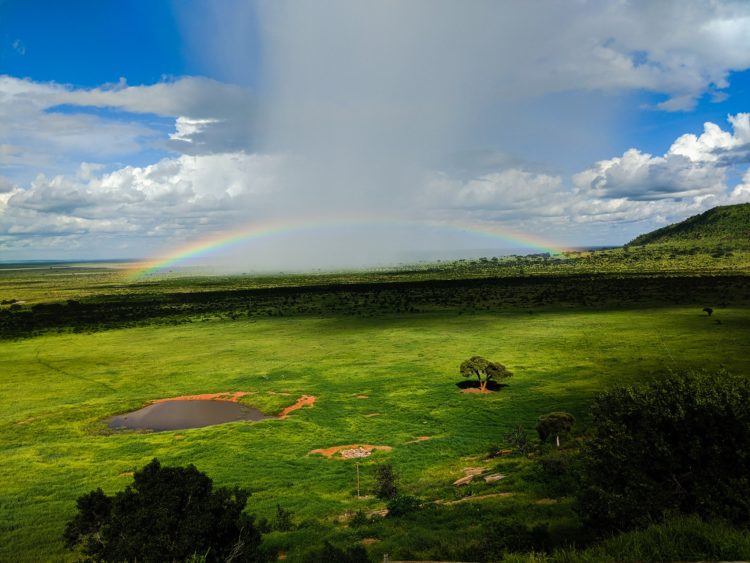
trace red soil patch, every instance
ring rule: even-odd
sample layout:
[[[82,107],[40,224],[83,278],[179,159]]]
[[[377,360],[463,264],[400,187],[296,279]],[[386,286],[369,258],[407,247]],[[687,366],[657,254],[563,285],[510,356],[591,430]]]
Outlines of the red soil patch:
[[[478,394],[489,394],[493,392],[488,389],[474,388],[465,388],[467,389],[462,389],[461,393]]]
[[[234,402],[238,402],[240,398],[253,394],[251,392],[238,391],[236,392],[211,393],[194,395],[188,395],[170,398],[157,399],[150,402],[153,403],[159,403],[169,401],[180,401],[203,400],[216,400]]]
[[[407,444],[411,444],[426,441],[431,439],[431,437],[427,436],[420,436],[415,439],[407,442],[405,443]]]
[[[371,545],[376,543],[380,541],[378,538],[363,538],[360,542],[364,545]]]
[[[278,418],[282,419],[286,418],[288,414],[305,406],[313,406],[316,400],[316,396],[304,395],[297,400],[294,404],[289,406],[285,408],[279,413]]]
[[[337,446],[327,448],[311,450],[308,454],[319,454],[331,459],[337,453],[348,450],[363,450],[369,453],[374,450],[391,451],[393,447],[365,444],[353,444],[349,445]]]

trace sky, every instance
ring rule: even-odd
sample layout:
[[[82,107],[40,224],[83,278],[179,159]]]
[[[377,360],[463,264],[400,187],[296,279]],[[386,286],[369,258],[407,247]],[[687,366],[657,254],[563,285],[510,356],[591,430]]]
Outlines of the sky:
[[[750,3],[743,1],[542,0],[534,3],[444,0],[198,1],[0,0],[0,260],[151,258],[233,236],[234,242],[200,254],[200,261],[226,270],[308,269],[398,262],[410,256],[439,256],[623,244],[636,235],[716,206],[750,201]]]

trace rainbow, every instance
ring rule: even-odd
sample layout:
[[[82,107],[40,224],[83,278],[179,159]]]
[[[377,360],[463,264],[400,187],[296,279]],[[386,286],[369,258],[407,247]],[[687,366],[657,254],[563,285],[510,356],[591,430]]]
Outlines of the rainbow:
[[[266,221],[232,231],[213,234],[175,249],[159,258],[137,264],[130,272],[128,277],[132,280],[150,276],[187,260],[212,254],[248,241],[269,238],[277,235],[342,227],[373,226],[424,227],[467,233],[498,239],[526,248],[530,248],[556,255],[569,251],[568,248],[552,243],[537,236],[512,230],[495,224],[472,224],[463,222],[406,220],[389,218],[374,218],[341,219],[327,218],[311,219],[303,219]]]

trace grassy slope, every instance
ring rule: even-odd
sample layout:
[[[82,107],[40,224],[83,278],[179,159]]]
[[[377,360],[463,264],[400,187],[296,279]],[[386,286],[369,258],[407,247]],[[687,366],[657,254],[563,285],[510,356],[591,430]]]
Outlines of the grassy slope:
[[[363,463],[364,486],[368,486],[372,464],[388,458],[398,468],[406,491],[430,499],[457,498],[452,482],[492,443],[502,442],[502,435],[516,422],[532,427],[537,416],[552,410],[567,410],[584,419],[590,396],[608,385],[642,380],[668,368],[725,366],[740,373],[750,372],[750,310],[722,308],[710,320],[693,307],[664,309],[594,312],[493,313],[466,315],[427,314],[366,319],[298,318],[204,322],[171,327],[145,327],[86,334],[47,335],[25,340],[0,342],[0,484],[0,559],[34,560],[63,557],[59,535],[78,495],[100,485],[111,493],[129,482],[127,472],[156,456],[168,463],[194,463],[220,483],[254,488],[250,511],[270,517],[277,501],[302,517],[332,523],[327,533],[348,538],[352,531],[333,526],[332,519],[350,509],[381,507],[373,499],[355,500],[353,464],[305,454],[313,448],[360,442],[395,446],[390,454],[379,453]],[[136,408],[151,399],[176,395],[247,389],[258,393],[247,401],[271,412],[305,393],[320,397],[314,408],[297,412],[285,421],[234,424],[180,432],[107,434],[101,420],[111,414]],[[520,479],[526,462],[511,458],[487,462],[510,475],[505,481],[473,488],[474,494],[516,490],[516,496],[485,503],[526,518],[564,523],[574,517],[567,501],[548,506],[532,504],[537,493]],[[493,396],[464,395],[455,388],[459,361],[476,352],[504,362],[517,374],[508,388]],[[404,550],[426,556],[440,543],[426,531],[395,532],[370,548],[374,554]],[[481,533],[461,511],[467,507],[457,504],[455,518],[446,515],[445,529],[464,527],[467,539]],[[287,549],[311,540],[302,531],[270,540]],[[404,444],[421,434],[434,437],[428,442]]]
[[[703,213],[689,218],[685,220],[639,236],[629,244],[634,246],[650,244],[680,243],[725,244],[735,247],[747,247],[750,243],[750,203],[715,207]]]

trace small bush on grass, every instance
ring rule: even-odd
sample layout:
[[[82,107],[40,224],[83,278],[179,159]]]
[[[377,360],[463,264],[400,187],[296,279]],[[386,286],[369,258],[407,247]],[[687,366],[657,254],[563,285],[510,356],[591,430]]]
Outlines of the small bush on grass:
[[[357,528],[369,524],[370,522],[363,510],[358,510],[349,522],[349,526],[353,528]]]
[[[376,471],[376,483],[374,493],[376,497],[385,500],[390,500],[398,495],[395,473],[391,464],[382,464],[377,466]]]
[[[531,449],[531,444],[529,440],[528,435],[523,425],[517,425],[509,432],[505,436],[506,441],[521,455],[526,455]]]
[[[387,505],[389,517],[398,517],[415,511],[419,509],[421,505],[421,501],[417,498],[409,495],[399,495],[392,498]]]
[[[290,531],[294,529],[293,518],[293,513],[277,504],[275,517],[271,528],[276,531]]]

